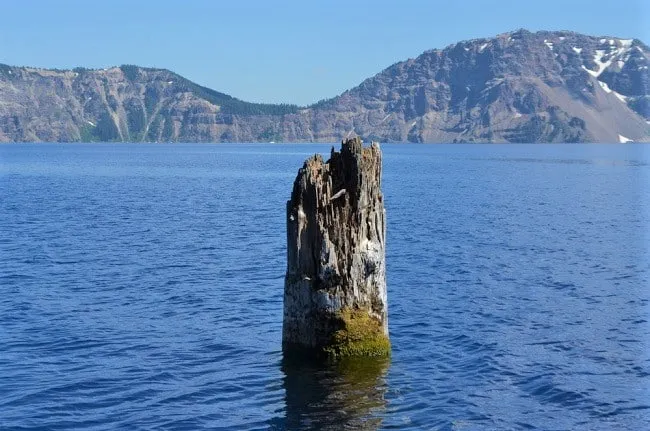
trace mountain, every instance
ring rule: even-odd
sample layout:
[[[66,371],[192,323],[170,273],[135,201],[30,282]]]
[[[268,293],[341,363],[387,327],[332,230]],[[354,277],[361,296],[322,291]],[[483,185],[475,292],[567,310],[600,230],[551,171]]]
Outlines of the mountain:
[[[397,63],[342,95],[314,107],[329,116],[337,117],[361,135],[394,141],[429,142],[486,141],[493,142],[618,142],[625,139],[648,140],[650,128],[650,76],[648,72],[648,47],[639,41],[604,37],[591,37],[569,32],[531,32],[521,30],[488,39],[480,39],[457,43],[442,50],[427,51],[415,59]]]
[[[263,124],[263,117],[268,122],[299,110],[297,106],[247,103],[227,95],[198,85],[168,70],[145,68],[129,65],[100,70],[77,68],[70,71],[40,69],[0,65],[0,141],[129,141],[133,142],[148,141],[211,141],[247,139],[263,139],[263,132],[253,126]],[[233,119],[240,117],[251,120],[251,130]]]
[[[650,49],[639,40],[588,36],[572,32],[535,32],[520,30],[491,38],[463,41],[444,48],[427,51],[416,58],[397,63],[340,95],[307,107],[249,103],[198,85],[168,70],[125,66],[101,70],[76,69],[69,71],[40,69],[0,65],[0,141],[135,141],[168,142],[308,141],[335,142],[353,132],[368,140],[395,142],[621,142],[650,140]]]

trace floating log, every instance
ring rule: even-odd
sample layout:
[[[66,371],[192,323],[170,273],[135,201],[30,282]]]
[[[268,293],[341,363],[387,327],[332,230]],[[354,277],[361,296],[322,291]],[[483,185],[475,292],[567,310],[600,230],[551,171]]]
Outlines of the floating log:
[[[391,351],[388,337],[387,298],[385,271],[385,212],[381,190],[381,151],[377,143],[364,148],[360,138],[343,140],[340,153],[332,149],[330,159],[325,163],[319,153],[306,160],[295,180],[291,197],[287,204],[287,224],[288,260],[284,292],[283,347],[284,353],[301,351],[332,358],[347,356],[387,356]]]

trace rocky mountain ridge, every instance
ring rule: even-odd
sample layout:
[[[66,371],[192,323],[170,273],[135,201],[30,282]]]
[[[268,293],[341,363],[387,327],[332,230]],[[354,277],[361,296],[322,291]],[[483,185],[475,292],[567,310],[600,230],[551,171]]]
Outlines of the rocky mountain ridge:
[[[307,107],[249,103],[198,85],[168,70],[125,66],[99,70],[78,69],[62,71],[0,65],[0,141],[19,141],[238,142],[242,141],[335,142],[354,132],[365,139],[393,142],[620,142],[650,140],[650,49],[639,40],[587,36],[572,32],[531,32],[519,30],[489,38],[458,42],[445,48],[426,51],[416,58],[397,63],[340,95]]]

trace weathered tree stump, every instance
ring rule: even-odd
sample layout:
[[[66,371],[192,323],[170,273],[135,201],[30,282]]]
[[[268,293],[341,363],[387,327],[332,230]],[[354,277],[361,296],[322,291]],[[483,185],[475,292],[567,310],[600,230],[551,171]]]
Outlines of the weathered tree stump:
[[[385,273],[385,212],[381,190],[381,152],[377,144],[364,148],[359,137],[343,141],[340,153],[332,150],[330,160],[326,162],[318,154],[306,160],[294,183],[291,199],[287,203],[287,225],[288,259],[284,296],[283,347],[284,352],[301,351],[329,357],[354,356],[387,356],[390,351],[387,320],[387,297]]]

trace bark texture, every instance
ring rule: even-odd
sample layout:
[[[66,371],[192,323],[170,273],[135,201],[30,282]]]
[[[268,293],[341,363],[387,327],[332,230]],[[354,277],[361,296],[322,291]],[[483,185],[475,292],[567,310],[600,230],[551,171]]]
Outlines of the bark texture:
[[[283,350],[308,350],[329,356],[385,355],[389,353],[385,267],[385,212],[381,190],[381,151],[376,143],[365,149],[359,137],[343,141],[340,152],[332,150],[330,160],[325,163],[319,154],[309,158],[299,170],[287,208],[288,265],[285,281],[283,335]]]

